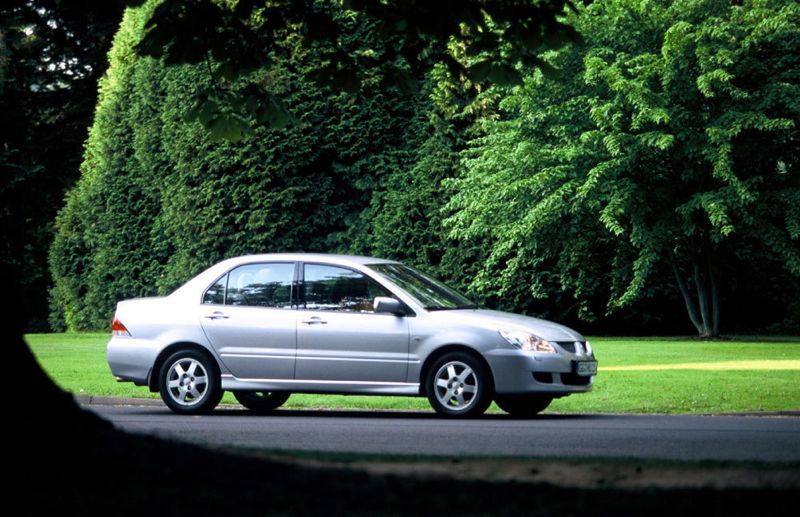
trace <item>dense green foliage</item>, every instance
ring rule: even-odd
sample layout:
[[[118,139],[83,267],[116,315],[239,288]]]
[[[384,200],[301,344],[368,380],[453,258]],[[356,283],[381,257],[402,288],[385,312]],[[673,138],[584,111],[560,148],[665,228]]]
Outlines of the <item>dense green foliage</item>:
[[[257,122],[283,128],[291,112],[271,85],[252,80],[253,72],[289,57],[292,49],[283,45],[288,32],[300,37],[300,46],[313,49],[317,64],[303,74],[314,86],[356,93],[377,80],[384,87],[412,91],[423,73],[437,64],[475,91],[488,81],[497,84],[521,84],[522,77],[517,65],[548,67],[538,58],[542,48],[556,48],[567,41],[579,39],[573,28],[560,19],[569,0],[549,0],[542,2],[511,0],[352,0],[236,0],[173,0],[158,4],[145,27],[145,33],[136,46],[137,53],[163,59],[166,64],[204,64],[215,79],[214,83],[199,86],[186,100],[195,106],[189,117],[200,121],[213,137],[236,140],[253,131],[253,114]],[[350,38],[353,24],[361,27],[359,39]],[[130,5],[140,5],[143,0],[127,0]],[[376,77],[375,69],[383,69]]]
[[[248,138],[235,142],[213,142],[198,122],[186,122],[192,92],[212,81],[203,65],[166,66],[151,58],[137,56],[132,52],[154,3],[127,13],[110,54],[111,68],[101,84],[101,93],[82,168],[82,179],[70,195],[57,223],[59,231],[52,250],[54,324],[62,320],[71,329],[102,328],[107,325],[117,299],[165,293],[223,257],[253,252],[349,250],[357,232],[366,248],[371,247],[369,225],[352,228],[361,211],[370,204],[372,192],[394,172],[407,169],[417,158],[416,148],[425,138],[425,119],[415,114],[427,112],[425,95],[405,95],[396,90],[367,85],[354,95],[313,88],[306,80],[302,70],[319,65],[313,52],[293,51],[292,58],[261,72],[260,80],[281,97],[301,123],[280,130],[261,126]],[[360,27],[354,26],[349,37],[358,40]]]
[[[544,315],[569,323],[594,321],[594,330],[686,332],[690,320],[700,334],[761,328],[784,331],[797,324],[800,265],[800,189],[797,169],[800,44],[797,4],[778,0],[754,0],[736,6],[722,0],[639,1],[608,0],[581,8],[571,19],[586,42],[544,54],[547,64],[528,71],[522,86],[485,88],[467,79],[457,86],[447,66],[419,67],[412,91],[385,82],[393,69],[414,67],[374,39],[375,21],[338,19],[336,43],[357,56],[359,46],[396,59],[384,67],[364,66],[356,94],[320,87],[314,75],[329,65],[331,38],[312,40],[288,31],[263,68],[221,81],[217,62],[171,64],[135,53],[157,1],[127,13],[115,42],[85,154],[81,177],[57,220],[58,234],[50,254],[53,274],[53,322],[74,329],[104,328],[118,299],[165,293],[222,257],[254,252],[291,251],[355,252],[400,259],[419,266],[470,291],[473,296],[495,307]],[[195,104],[209,89],[222,88],[220,95],[248,89],[256,82],[300,122],[281,127],[257,105],[235,112],[253,130],[238,141],[217,141],[207,127],[222,121]],[[563,71],[556,80],[544,76],[550,65]],[[462,92],[480,93],[464,108]]]
[[[564,70],[560,81],[549,81],[537,73],[501,102],[507,118],[485,122],[485,136],[473,142],[465,155],[466,175],[450,185],[457,193],[451,201],[453,235],[465,242],[486,242],[491,254],[472,284],[476,290],[501,293],[521,306],[527,298],[572,297],[585,318],[593,317],[601,303],[609,313],[653,294],[656,288],[673,285],[681,295],[690,319],[701,335],[718,335],[722,295],[740,302],[746,295],[735,291],[736,277],[758,278],[763,264],[770,263],[769,276],[782,279],[782,288],[761,298],[796,294],[800,269],[800,176],[798,153],[800,118],[800,4],[778,0],[755,0],[732,6],[727,0],[680,0],[673,2],[621,0],[596,3],[582,10],[575,20],[587,43],[549,55],[553,65]]]

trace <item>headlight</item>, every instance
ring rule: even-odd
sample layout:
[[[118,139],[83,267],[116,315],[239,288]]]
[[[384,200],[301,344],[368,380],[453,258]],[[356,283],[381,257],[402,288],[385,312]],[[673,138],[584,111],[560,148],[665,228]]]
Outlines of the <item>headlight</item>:
[[[526,332],[518,331],[510,331],[498,330],[499,334],[507,341],[511,344],[518,347],[524,351],[530,351],[540,353],[557,353],[553,345],[547,341],[535,335]]]
[[[585,343],[585,350],[587,355],[593,355],[593,349],[589,341],[587,340]]]

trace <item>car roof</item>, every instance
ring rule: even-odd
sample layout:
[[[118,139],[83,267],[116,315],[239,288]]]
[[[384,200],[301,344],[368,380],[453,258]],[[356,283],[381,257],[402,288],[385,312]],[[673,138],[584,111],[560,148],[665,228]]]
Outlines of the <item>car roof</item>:
[[[379,258],[354,255],[324,254],[319,253],[274,253],[270,254],[262,254],[246,255],[232,258],[225,261],[232,263],[242,263],[266,261],[293,261],[316,262],[323,262],[342,265],[361,265],[387,263],[398,263],[397,261]]]

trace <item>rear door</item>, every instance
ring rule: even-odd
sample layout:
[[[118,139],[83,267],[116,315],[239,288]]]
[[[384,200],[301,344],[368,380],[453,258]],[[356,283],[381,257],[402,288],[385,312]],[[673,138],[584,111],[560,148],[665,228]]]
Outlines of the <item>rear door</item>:
[[[407,317],[373,313],[373,301],[376,296],[393,296],[387,290],[362,273],[348,268],[324,264],[306,264],[302,266],[303,272],[300,293],[297,335],[298,343],[295,379],[302,380],[379,382],[406,382],[408,366],[409,331]]]
[[[238,266],[222,277],[205,293],[200,312],[201,323],[208,338],[219,354],[224,364],[234,376],[240,379],[293,379],[295,365],[297,312],[292,303],[295,262],[265,262]]]

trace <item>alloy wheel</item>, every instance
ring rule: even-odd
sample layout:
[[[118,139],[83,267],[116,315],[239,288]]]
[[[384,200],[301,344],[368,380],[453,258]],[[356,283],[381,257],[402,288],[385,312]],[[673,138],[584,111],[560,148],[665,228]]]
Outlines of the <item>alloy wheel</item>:
[[[437,399],[443,406],[455,411],[466,411],[474,402],[479,389],[479,382],[478,377],[470,366],[460,361],[451,361],[442,365],[435,375],[435,394]]]
[[[186,357],[175,360],[170,367],[167,374],[167,384],[168,392],[173,401],[182,406],[189,407],[199,404],[205,396],[208,389],[208,374],[205,368],[201,362],[191,357]]]

